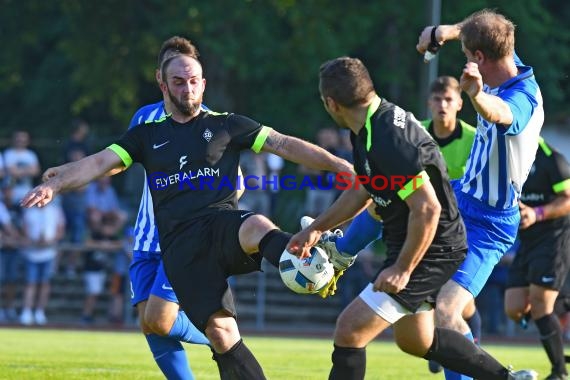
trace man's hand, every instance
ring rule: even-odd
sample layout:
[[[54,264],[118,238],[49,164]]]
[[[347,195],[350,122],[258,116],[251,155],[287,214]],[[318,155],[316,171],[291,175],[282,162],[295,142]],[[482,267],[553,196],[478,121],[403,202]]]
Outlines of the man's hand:
[[[324,299],[335,294],[337,289],[337,285],[336,285],[339,278],[343,275],[344,271],[345,270],[338,271],[336,269],[333,277],[328,284],[318,291],[319,296]]]
[[[521,202],[519,202],[520,216],[520,220],[519,229],[525,229],[536,223],[537,219],[537,217],[534,209]]]
[[[374,282],[373,286],[373,290],[388,293],[397,294],[405,288],[409,281],[411,273],[406,272],[399,269],[395,264],[384,269],[378,276]]]
[[[318,231],[311,230],[310,228],[306,228],[292,236],[286,248],[290,253],[295,255],[302,259],[311,256],[310,252],[310,248],[318,243],[322,233]]]
[[[447,41],[459,39],[460,33],[460,26],[456,24],[457,25],[440,25],[436,27],[435,34],[435,41],[441,46]],[[429,46],[432,41],[432,32],[434,25],[426,26],[418,38],[418,42],[416,46],[417,51],[421,54],[425,54]]]
[[[55,196],[56,192],[52,186],[47,183],[45,183],[37,186],[26,194],[21,201],[20,204],[23,207],[29,208],[35,206],[39,207],[43,207],[53,200],[54,195]]]
[[[418,38],[418,42],[416,46],[417,51],[422,54],[425,54],[431,42],[431,36],[432,30],[434,26],[430,24],[430,26],[425,27]],[[440,31],[436,29],[436,38],[438,42],[443,43],[443,41],[440,42],[437,38]]]
[[[483,88],[483,82],[481,74],[476,63],[472,62],[468,62],[465,66],[462,74],[460,80],[460,86],[463,91],[471,98],[475,98],[478,94],[482,92]]]

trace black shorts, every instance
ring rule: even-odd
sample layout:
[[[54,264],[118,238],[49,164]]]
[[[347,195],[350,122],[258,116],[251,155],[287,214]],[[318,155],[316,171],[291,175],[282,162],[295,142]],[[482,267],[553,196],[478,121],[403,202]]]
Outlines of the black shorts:
[[[197,328],[204,331],[210,316],[222,308],[235,317],[236,310],[232,295],[227,282],[227,278],[232,275],[254,272],[260,270],[261,254],[247,255],[241,248],[238,235],[240,226],[253,212],[238,210],[219,210],[193,221],[175,238],[163,253],[163,260],[166,273],[182,309]]]
[[[435,300],[440,289],[454,274],[466,257],[467,248],[463,247],[459,249],[452,247],[440,247],[432,246],[428,250],[420,262],[414,270],[405,289],[396,294],[387,293],[402,305],[412,312],[415,312],[425,301],[435,306]],[[374,280],[383,269],[394,264],[400,252],[400,248],[388,248],[387,258],[382,267],[374,278]]]
[[[555,290],[560,290],[564,284],[566,276],[570,267],[570,235],[569,231],[559,230],[552,235],[546,236],[531,242],[526,242],[522,241],[518,251],[509,269],[507,283],[507,288],[520,287],[527,287],[532,284]]]

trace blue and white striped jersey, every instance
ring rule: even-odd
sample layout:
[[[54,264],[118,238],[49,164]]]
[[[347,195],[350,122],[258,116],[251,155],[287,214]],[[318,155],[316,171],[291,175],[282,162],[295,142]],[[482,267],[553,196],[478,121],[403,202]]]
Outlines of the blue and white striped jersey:
[[[134,229],[134,250],[149,252],[160,252],[159,237],[157,228],[155,222],[152,198],[150,190],[147,183],[145,171],[145,180],[143,186],[143,191]],[[129,129],[137,125],[148,122],[155,121],[164,118],[167,114],[164,105],[164,101],[159,102],[141,107],[133,116],[129,125]],[[206,106],[202,105],[202,109],[209,110]]]
[[[513,115],[513,123],[507,127],[488,122],[478,115],[476,136],[466,166],[466,171],[461,180],[461,191],[485,203],[498,209],[507,209],[517,205],[523,185],[526,180],[534,160],[538,146],[539,134],[544,121],[543,101],[539,87],[535,79],[532,67],[523,65],[515,54],[515,61],[520,73],[515,77],[495,88],[484,87],[485,92],[499,97],[508,104]]]

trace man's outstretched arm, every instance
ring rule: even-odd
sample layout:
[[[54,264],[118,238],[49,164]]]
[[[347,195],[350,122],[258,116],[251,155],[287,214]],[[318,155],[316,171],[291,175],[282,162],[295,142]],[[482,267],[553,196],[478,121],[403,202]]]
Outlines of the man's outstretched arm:
[[[353,173],[353,167],[349,162],[330,153],[321,147],[294,137],[278,133],[274,130],[271,130],[261,150],[275,154],[287,160],[315,169],[333,172],[344,172]]]
[[[72,162],[56,167],[48,169],[43,176],[44,183],[37,186],[25,195],[21,202],[21,206],[26,207],[31,207],[35,206],[42,207],[52,201],[56,194],[67,191],[79,188],[99,177],[105,175],[108,171],[125,167],[124,163],[116,153],[109,149],[105,149],[97,153],[86,157],[78,161]]]

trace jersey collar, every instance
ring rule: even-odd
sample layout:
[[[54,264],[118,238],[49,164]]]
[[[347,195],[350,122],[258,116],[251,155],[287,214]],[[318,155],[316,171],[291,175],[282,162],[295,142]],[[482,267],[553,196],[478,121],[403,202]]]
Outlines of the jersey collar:
[[[372,129],[371,128],[371,119],[372,115],[376,112],[380,105],[381,101],[381,99],[377,96],[376,95],[372,102],[369,106],[367,112],[365,126],[366,132],[367,130],[367,135],[366,150],[369,151],[371,146]]]

